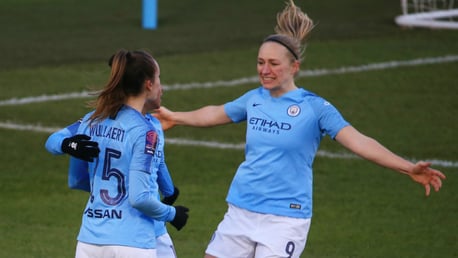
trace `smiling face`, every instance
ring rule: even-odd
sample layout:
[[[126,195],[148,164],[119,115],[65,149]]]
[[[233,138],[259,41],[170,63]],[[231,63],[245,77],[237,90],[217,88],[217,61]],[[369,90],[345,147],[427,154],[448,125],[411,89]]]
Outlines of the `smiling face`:
[[[271,95],[277,97],[289,91],[296,89],[294,81],[294,75],[299,71],[299,61],[295,60],[286,48],[279,43],[266,41],[262,44],[258,53],[257,70],[260,82],[264,88],[270,91]]]

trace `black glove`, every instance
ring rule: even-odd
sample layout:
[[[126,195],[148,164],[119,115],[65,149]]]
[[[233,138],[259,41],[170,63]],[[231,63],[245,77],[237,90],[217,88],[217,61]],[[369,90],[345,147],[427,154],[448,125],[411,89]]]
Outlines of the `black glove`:
[[[175,206],[176,212],[176,214],[174,218],[170,223],[179,231],[180,230],[184,227],[186,223],[188,218],[188,214],[186,213],[190,210],[186,207],[182,206]]]
[[[179,190],[175,185],[174,190],[174,191],[172,195],[170,196],[165,197],[162,199],[162,203],[169,205],[171,205],[175,202],[178,197],[179,193]]]
[[[68,154],[79,159],[86,160],[84,161],[92,162],[93,158],[97,157],[100,151],[98,147],[98,143],[94,141],[88,141],[92,138],[83,134],[79,134],[71,137],[65,138],[62,143],[61,148],[63,152]]]

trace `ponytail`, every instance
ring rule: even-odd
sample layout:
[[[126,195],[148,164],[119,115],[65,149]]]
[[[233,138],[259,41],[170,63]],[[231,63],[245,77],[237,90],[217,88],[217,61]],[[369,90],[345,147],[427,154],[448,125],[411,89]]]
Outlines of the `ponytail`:
[[[286,4],[286,7],[282,11],[277,14],[277,23],[274,30],[276,34],[268,36],[264,41],[265,42],[271,41],[276,42],[286,47],[295,59],[300,61],[305,51],[306,41],[310,33],[314,26],[313,22],[299,7],[294,4],[293,0],[289,0]]]
[[[118,111],[124,104],[128,96],[136,96],[143,92],[143,82],[148,79],[153,79],[157,70],[155,62],[152,56],[148,53],[144,51],[129,51],[122,49],[114,54],[109,60],[108,63],[111,68],[111,73],[108,81],[104,88],[100,91],[96,100],[89,103],[91,107],[96,109],[89,119],[94,122],[110,117],[114,117]]]

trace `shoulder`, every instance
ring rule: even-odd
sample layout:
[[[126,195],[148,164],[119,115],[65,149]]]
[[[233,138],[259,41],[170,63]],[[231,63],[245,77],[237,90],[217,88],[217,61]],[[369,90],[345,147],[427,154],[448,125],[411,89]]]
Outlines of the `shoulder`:
[[[246,92],[242,95],[242,97],[247,96],[262,96],[270,93],[265,89],[261,86],[258,87],[253,89],[252,89]]]
[[[151,123],[152,124],[155,126],[157,126],[161,125],[160,122],[160,120],[155,117],[150,113],[147,113],[145,116]]]
[[[261,86],[254,89],[252,89],[246,92],[235,100],[235,101],[240,102],[245,102],[249,100],[249,99],[261,97],[270,95],[268,94],[270,93],[266,90]]]
[[[127,132],[131,137],[137,137],[145,134],[150,131],[154,130],[154,127],[144,115],[136,110],[128,107],[123,107],[118,113],[112,124],[116,124],[117,127],[121,128]]]
[[[315,93],[311,91],[310,91],[300,88],[299,90],[300,94],[300,98],[304,101],[305,101],[314,106],[320,107],[330,105],[329,101]]]
[[[159,132],[163,131],[162,128],[162,126],[160,120],[155,117],[149,113],[145,115],[147,116],[146,117],[150,122],[155,129],[156,130]]]
[[[306,89],[300,89],[300,96],[298,97],[300,102],[304,105],[306,105],[310,107],[318,116],[329,113],[329,112],[333,113],[338,111],[328,100],[320,96],[313,92],[305,90]]]
[[[80,119],[79,120],[80,123],[84,123],[89,121],[90,116],[96,111],[94,110],[86,114]]]

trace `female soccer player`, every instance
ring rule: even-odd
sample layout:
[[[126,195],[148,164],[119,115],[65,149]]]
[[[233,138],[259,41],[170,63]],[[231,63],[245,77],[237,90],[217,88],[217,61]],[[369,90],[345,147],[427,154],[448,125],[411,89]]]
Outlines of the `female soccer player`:
[[[82,121],[80,120],[50,135],[45,144],[46,149],[51,153],[55,155],[60,155],[65,153],[71,155],[70,159],[68,173],[68,184],[69,188],[90,192],[90,183],[87,162],[91,162],[98,157],[99,152],[98,143],[94,141],[90,141],[90,137],[86,135],[76,135],[78,129]],[[158,149],[156,154],[161,161],[157,174],[157,182],[160,193],[163,197],[162,202],[168,205],[173,205],[179,194],[179,189],[174,185],[167,166],[165,162],[164,145],[165,141],[164,134],[159,121],[148,113],[145,115],[155,128],[158,134]],[[173,242],[167,230],[165,221],[155,221],[156,249],[158,258],[177,258]],[[112,59],[108,64],[112,67]]]
[[[87,162],[91,162],[98,157],[99,152],[98,143],[90,140],[90,137],[86,135],[75,135],[81,123],[81,119],[73,124],[51,134],[48,138],[45,144],[46,149],[51,153],[55,155],[61,155],[65,153],[71,155],[69,164],[68,175],[68,184],[69,188],[90,192],[90,183]],[[159,190],[163,197],[162,202],[168,205],[173,205],[179,194],[179,189],[174,185],[167,166],[165,162],[164,147],[164,135],[158,120],[150,115],[146,114],[157,130],[159,139],[158,152],[161,159],[161,164],[157,172],[157,181]],[[168,232],[164,221],[155,221],[156,249],[158,258],[177,258],[173,242]]]
[[[430,163],[424,162],[412,163],[391,152],[373,139],[362,134],[349,124],[332,104],[324,99],[308,91],[296,86],[294,78],[299,70],[306,38],[313,27],[313,21],[290,0],[284,10],[277,15],[276,33],[265,38],[258,51],[257,70],[261,86],[224,105],[203,107],[190,112],[173,112],[163,107],[155,111],[155,116],[159,118],[164,129],[179,125],[206,127],[247,121],[245,159],[238,168],[227,194],[228,210],[216,230],[206,250],[206,258],[259,257],[299,257],[304,250],[312,215],[312,165],[322,137],[327,134],[352,152],[372,162],[407,175],[414,181],[424,185],[428,196],[431,184],[438,192],[445,177],[440,171],[430,168]]]
[[[186,224],[188,216],[186,207],[165,205],[158,198],[157,174],[161,163],[160,142],[161,138],[152,122],[148,112],[160,106],[162,90],[159,65],[147,51],[132,51],[120,50],[112,57],[111,74],[108,82],[94,103],[95,110],[84,116],[75,135],[86,135],[99,144],[100,153],[94,162],[87,162],[90,182],[90,196],[83,215],[76,251],[76,257],[157,257],[156,244],[155,221],[168,221],[179,230]],[[78,148],[75,144],[70,144],[70,148]]]

